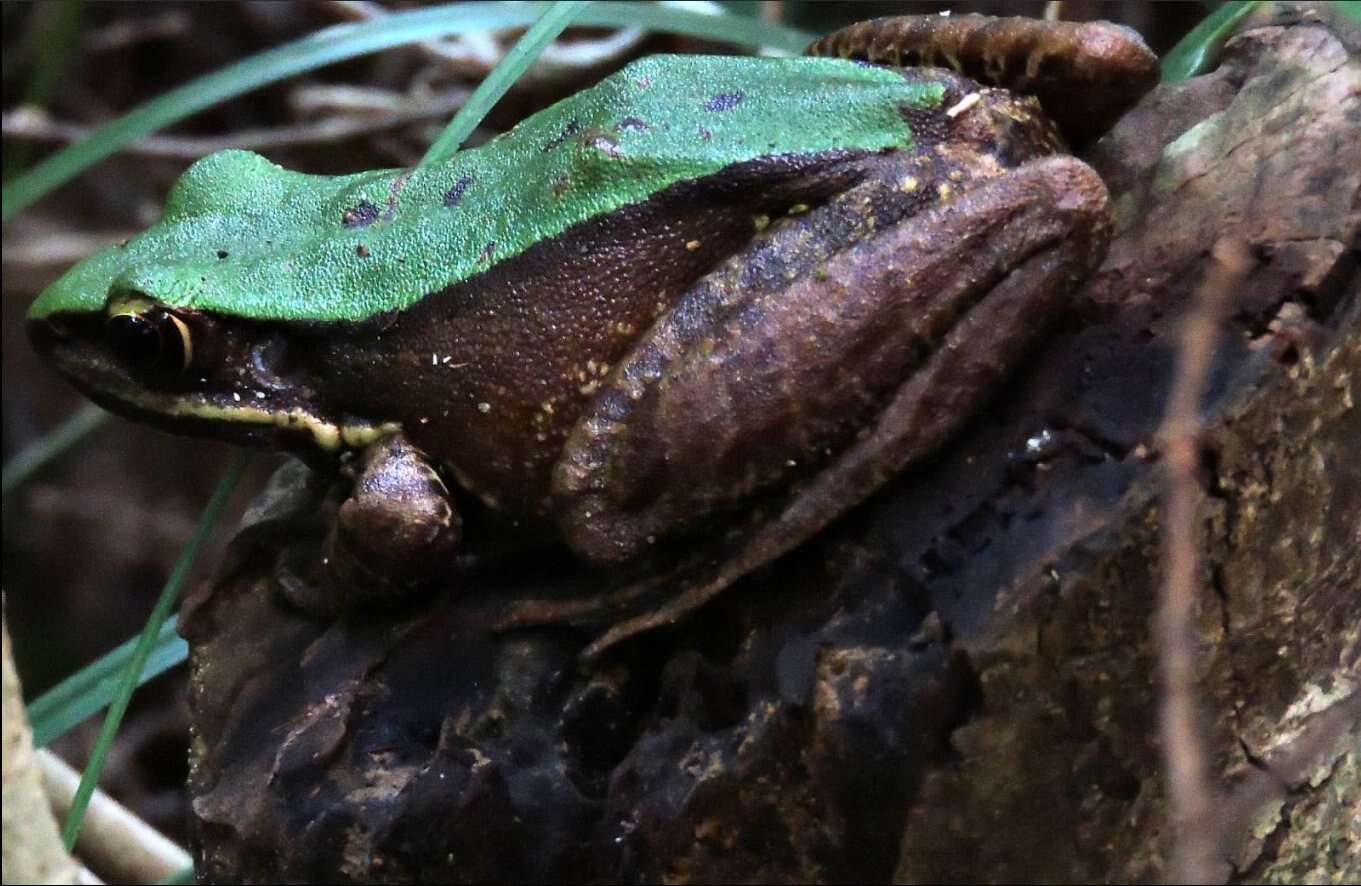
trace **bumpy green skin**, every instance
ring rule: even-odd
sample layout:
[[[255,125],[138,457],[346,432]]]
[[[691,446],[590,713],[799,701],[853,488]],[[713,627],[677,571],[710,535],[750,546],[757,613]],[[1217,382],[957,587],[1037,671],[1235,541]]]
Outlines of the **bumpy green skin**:
[[[908,82],[896,71],[834,59],[761,59],[706,56],[655,56],[638,61],[591,88],[560,102],[482,147],[461,152],[447,162],[412,171],[383,170],[336,177],[292,173],[249,151],[222,151],[193,164],[171,191],[163,218],[147,231],[76,266],[42,293],[28,311],[31,320],[62,312],[101,312],[111,290],[134,290],[172,306],[252,319],[299,321],[356,321],[401,309],[586,220],[643,200],[678,181],[696,179],[758,157],[842,149],[910,148],[913,136],[902,111],[939,106],[944,90],[937,84]]]

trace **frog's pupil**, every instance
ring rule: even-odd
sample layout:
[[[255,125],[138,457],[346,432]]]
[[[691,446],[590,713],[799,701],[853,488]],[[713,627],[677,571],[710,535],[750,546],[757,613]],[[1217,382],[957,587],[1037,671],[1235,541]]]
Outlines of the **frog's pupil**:
[[[109,318],[107,328],[111,348],[116,356],[133,369],[143,371],[155,369],[180,367],[182,360],[182,344],[176,329],[166,327],[172,325],[168,317],[130,313],[116,315]]]

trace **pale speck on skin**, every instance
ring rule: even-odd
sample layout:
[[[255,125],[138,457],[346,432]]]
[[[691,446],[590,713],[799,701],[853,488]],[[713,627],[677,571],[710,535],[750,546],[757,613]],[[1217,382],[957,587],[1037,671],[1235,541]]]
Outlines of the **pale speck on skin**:
[[[491,411],[491,403],[484,401],[478,403],[477,408],[480,413],[486,414]]]
[[[241,402],[242,398],[238,392],[233,392],[232,396],[235,402]]]
[[[975,92],[965,96],[958,102],[950,108],[945,111],[946,116],[952,118],[959,116],[981,100],[980,94]]]

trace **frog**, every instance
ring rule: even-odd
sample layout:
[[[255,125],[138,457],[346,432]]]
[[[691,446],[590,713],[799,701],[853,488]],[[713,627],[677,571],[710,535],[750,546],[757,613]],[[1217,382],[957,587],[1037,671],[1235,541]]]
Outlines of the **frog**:
[[[32,345],[84,394],[111,411],[172,431],[291,451],[336,476],[344,491],[317,566],[326,602],[298,601],[333,617],[459,584],[449,565],[461,549],[468,506],[563,546],[593,574],[630,574],[668,549],[684,549],[685,577],[661,604],[627,608],[658,582],[642,579],[568,604],[525,603],[510,621],[519,626],[624,611],[589,648],[588,655],[687,615],[744,576],[801,545],[898,474],[943,448],[1038,341],[1103,256],[1109,234],[1106,188],[1068,146],[1098,136],[1157,79],[1157,61],[1134,32],[1117,26],[963,16],[913,16],[862,22],[817,41],[802,58],[648,55],[482,144],[430,165],[327,177],[287,170],[254,153],[229,149],[196,161],[171,188],[162,218],[141,234],[80,262],[38,295],[25,320]]]

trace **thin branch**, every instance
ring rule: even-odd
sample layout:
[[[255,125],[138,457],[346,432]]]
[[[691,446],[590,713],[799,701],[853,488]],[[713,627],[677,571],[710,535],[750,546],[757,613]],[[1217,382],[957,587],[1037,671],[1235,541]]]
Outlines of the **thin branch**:
[[[1201,427],[1200,408],[1221,325],[1235,284],[1244,276],[1250,260],[1244,243],[1223,237],[1213,249],[1215,262],[1182,324],[1174,380],[1161,433],[1164,459],[1163,582],[1157,622],[1162,689],[1160,727],[1172,823],[1176,839],[1166,881],[1172,883],[1203,884],[1223,882],[1228,867],[1215,855],[1222,835],[1214,814],[1215,793],[1208,780],[1207,754],[1196,703],[1196,634],[1194,612],[1202,572],[1196,515],[1202,496],[1197,480]]]
[[[546,48],[532,67],[523,73],[517,82],[523,85],[537,85],[571,80],[583,71],[615,64],[637,49],[649,34],[642,28],[618,28],[601,37],[580,38],[558,42]],[[492,31],[463,34],[439,40],[424,41],[413,47],[448,71],[474,79],[483,79],[503,58],[514,41],[501,42]],[[324,5],[344,20],[361,21],[391,14],[391,10],[371,0],[331,0]],[[718,14],[723,11],[716,3],[697,9]]]
[[[211,137],[169,136],[143,136],[127,146],[126,151],[138,155],[191,160],[227,148],[262,150],[306,144],[322,144],[336,142],[436,119],[446,119],[462,106],[472,90],[460,87],[420,101],[419,106],[405,111],[396,111],[376,117],[336,117],[278,127],[241,130]],[[48,142],[71,143],[80,141],[92,131],[91,127],[59,122],[32,108],[22,108],[0,115],[0,127],[5,138]]]
[[[76,848],[76,853],[84,863],[111,882],[150,883],[166,879],[193,863],[187,852],[101,790],[95,789]],[[59,819],[67,815],[81,775],[50,751],[40,749],[37,755],[43,778],[43,785],[54,813]]]

